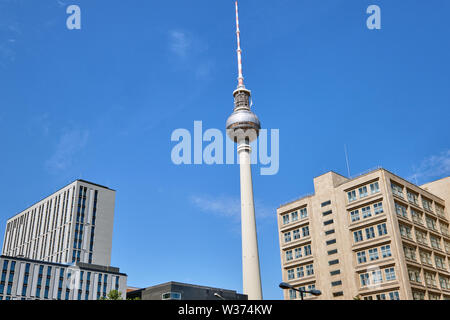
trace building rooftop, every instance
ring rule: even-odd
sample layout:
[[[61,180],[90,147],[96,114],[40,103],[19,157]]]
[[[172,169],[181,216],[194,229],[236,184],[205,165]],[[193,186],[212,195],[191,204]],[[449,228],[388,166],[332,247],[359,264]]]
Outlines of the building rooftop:
[[[23,213],[32,207],[39,203],[48,198],[54,194],[65,188],[70,185],[76,182],[80,182],[89,184],[102,188],[116,192],[116,190],[110,188],[102,185],[91,182],[86,180],[81,179],[77,179],[53,192],[49,195],[35,202],[31,205],[27,207],[23,210],[15,214],[6,220],[8,221]]]
[[[417,187],[421,189],[426,193],[430,194],[437,198],[438,198],[443,201],[444,201],[441,197],[437,196],[422,188],[424,185],[437,181],[448,178],[450,177],[446,177],[425,183],[420,186],[405,179],[386,169],[381,167],[377,167],[376,169],[372,169],[361,174],[359,174],[350,178],[344,176],[340,174],[333,171],[329,171],[325,173],[315,177],[313,178],[315,179],[324,175],[330,173],[336,174],[347,179],[346,181],[338,185],[339,186],[353,181],[362,177],[370,174],[376,171],[385,171],[408,183],[412,184]],[[299,197],[296,199],[280,205],[278,208],[281,208],[301,200],[311,197],[315,195],[315,193],[311,193]]]

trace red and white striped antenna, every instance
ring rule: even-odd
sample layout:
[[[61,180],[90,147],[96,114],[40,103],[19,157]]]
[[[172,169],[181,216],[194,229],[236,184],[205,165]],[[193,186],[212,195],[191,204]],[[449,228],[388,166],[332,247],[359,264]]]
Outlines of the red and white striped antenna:
[[[240,45],[240,33],[239,24],[238,5],[238,1],[236,0],[235,4],[236,6],[236,24],[237,44],[237,48],[238,68],[238,88],[245,88],[244,84],[244,80],[242,68],[242,51]]]

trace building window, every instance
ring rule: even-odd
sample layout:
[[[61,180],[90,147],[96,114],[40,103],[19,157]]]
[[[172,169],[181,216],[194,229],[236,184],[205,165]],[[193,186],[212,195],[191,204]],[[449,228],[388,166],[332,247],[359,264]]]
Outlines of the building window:
[[[311,255],[311,245],[306,245],[304,248],[305,256],[307,256]]]
[[[335,229],[332,229],[327,231],[326,230],[325,235],[329,235],[335,233]]]
[[[387,228],[385,223],[381,224],[377,226],[378,231],[378,235],[381,236],[386,235],[387,233]]]
[[[291,241],[291,232],[286,232],[284,235],[284,242],[286,243]]]
[[[366,219],[364,218],[368,218],[372,216],[371,213],[371,208],[372,207],[368,206],[366,207],[365,207],[361,209],[363,218]]]
[[[328,210],[330,211],[323,212],[322,214],[324,217],[329,215],[332,214],[332,210]]]
[[[296,291],[292,289],[289,289],[289,296],[291,300],[296,299]]]
[[[344,295],[343,291],[341,291],[333,293],[333,296],[336,297],[343,296]]]
[[[291,280],[295,278],[294,269],[291,269],[287,271],[288,276],[288,280]]]
[[[295,259],[301,258],[302,256],[302,249],[300,248],[295,248]]]
[[[297,278],[303,278],[304,276],[304,267],[302,266],[298,267],[297,268]]]
[[[446,270],[446,267],[445,258],[444,258],[441,256],[435,254],[435,261],[436,267],[442,269]]]
[[[412,219],[415,223],[417,223],[421,225],[423,225],[423,220],[422,215],[421,213],[416,211],[413,209],[411,209],[411,213]]]
[[[283,223],[284,225],[289,223],[289,215],[287,214],[285,215],[283,215]]]
[[[303,219],[308,217],[307,208],[304,208],[300,209],[300,218]]]
[[[293,239],[295,240],[300,239],[300,230],[298,229],[296,230],[294,230],[293,233]]]
[[[394,291],[389,293],[390,300],[400,300],[399,293],[398,291]]]
[[[337,254],[338,250],[337,249],[333,249],[333,250],[328,251],[328,255],[330,255]]]
[[[359,214],[359,210],[355,210],[350,212],[351,220],[353,222],[359,221],[360,219]]]
[[[360,282],[362,287],[370,285],[369,275],[366,273],[360,275]]]
[[[380,183],[376,182],[371,184],[370,185],[371,194],[378,193],[380,191],[379,188],[379,184]]]
[[[333,240],[326,241],[326,245],[328,245],[335,244],[336,243],[336,239],[331,239]]]
[[[367,191],[367,187],[365,186],[358,189],[359,190],[359,194],[360,198],[362,198],[367,197],[368,193]]]
[[[351,202],[355,201],[357,199],[356,196],[356,191],[354,190],[352,191],[351,191],[347,193],[348,195],[348,201]]]
[[[291,261],[293,259],[292,254],[292,250],[288,250],[290,251],[286,251],[286,259],[287,261]]]
[[[402,216],[400,217],[408,218],[407,214],[407,210],[406,207],[396,202],[395,203],[395,208],[397,215]]]
[[[416,240],[421,244],[428,245],[428,239],[427,234],[423,232],[416,229],[415,233],[416,235]],[[412,239],[411,234],[411,230],[412,229],[408,228],[409,232],[409,234],[408,238]],[[402,232],[402,229],[399,230]]]
[[[314,269],[312,263],[311,265],[307,265],[306,268],[306,270],[307,276],[314,275]]]
[[[386,269],[385,270],[385,277],[386,281],[388,281],[395,280],[396,278],[395,272],[394,268],[388,268]]]
[[[432,230],[437,231],[436,222],[436,220],[430,217],[426,216],[426,223],[428,228]]]
[[[362,252],[357,252],[357,258],[358,264],[366,263],[367,261],[366,256],[366,252],[364,251],[360,251]]]
[[[405,225],[399,224],[399,227],[401,236],[410,239],[412,239],[411,229],[410,227]]]
[[[427,211],[432,212],[432,207],[431,203],[432,203],[430,200],[426,199],[423,197],[422,196],[422,200],[423,208]]]
[[[384,245],[386,246],[381,246],[381,250],[382,258],[387,258],[392,256],[391,249],[390,245]]]
[[[340,274],[340,270],[333,270],[335,271],[331,271],[330,274],[331,276],[338,275]]]
[[[298,219],[298,211],[295,211],[291,213],[292,222],[293,221],[297,221]]]
[[[430,235],[430,242],[432,247],[436,249],[440,250],[441,246],[440,245],[440,239],[434,236]]]
[[[332,265],[338,264],[339,263],[339,259],[337,259],[329,261],[329,265],[331,266]]]
[[[303,237],[306,237],[310,235],[309,230],[309,226],[306,226],[302,228]]]
[[[386,295],[385,293],[381,293],[376,295],[376,300],[386,300]]]
[[[342,281],[340,280],[332,282],[331,283],[332,286],[337,286],[342,285]]]
[[[412,192],[408,190],[407,191],[407,195],[408,201],[416,205],[419,205],[418,196],[417,194]]]
[[[416,261],[416,249],[408,246],[403,246],[404,253],[406,258],[410,260]]]
[[[328,220],[324,222],[324,226],[326,226],[332,224],[334,222],[333,219],[329,219],[331,220]]]
[[[377,248],[373,248],[368,250],[369,254],[369,257],[370,261],[378,260],[379,259],[378,250]]]
[[[391,184],[392,193],[397,196],[401,198],[404,198],[403,191],[403,187],[400,186],[396,184],[392,183]]]
[[[354,234],[354,239],[355,243],[359,242],[363,240],[362,232],[363,231],[360,230],[356,231],[352,234]]]
[[[380,201],[379,203],[374,204],[374,211],[375,215],[379,214],[384,212],[383,207],[382,201],[381,203]]]
[[[367,241],[369,239],[371,239],[375,237],[375,232],[373,227],[367,227],[369,228],[365,228],[366,237]]]
[[[373,271],[372,272],[372,279],[374,284],[382,283],[383,280],[381,270],[375,270]]]
[[[323,207],[327,206],[331,204],[331,200],[329,200],[327,201],[322,203],[321,206],[322,207]]]
[[[425,293],[421,291],[413,291],[413,299],[416,300],[425,300]]]
[[[181,300],[181,293],[175,292],[168,292],[170,293],[166,293],[162,294],[162,300]]]

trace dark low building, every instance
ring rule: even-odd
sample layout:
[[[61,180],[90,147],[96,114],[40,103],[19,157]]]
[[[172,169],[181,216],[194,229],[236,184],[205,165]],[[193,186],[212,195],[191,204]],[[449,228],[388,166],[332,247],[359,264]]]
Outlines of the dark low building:
[[[146,288],[139,289],[127,292],[127,299],[158,300],[246,300],[248,299],[247,295],[237,293],[236,291],[224,289],[203,286],[174,282],[165,283]]]

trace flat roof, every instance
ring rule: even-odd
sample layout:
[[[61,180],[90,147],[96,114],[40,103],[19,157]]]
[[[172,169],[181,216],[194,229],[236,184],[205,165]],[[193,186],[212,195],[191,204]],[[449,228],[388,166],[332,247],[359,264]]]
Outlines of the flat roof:
[[[340,186],[353,181],[362,177],[370,174],[377,171],[385,171],[402,180],[415,186],[419,188],[424,192],[429,194],[443,201],[445,200],[427,190],[423,189],[423,186],[430,183],[438,181],[443,179],[450,178],[450,176],[435,180],[424,184],[420,186],[409,181],[382,167],[378,168],[374,169],[367,172],[363,174],[361,174],[352,178],[348,178],[340,174],[333,171],[329,171],[325,173],[318,176],[314,177],[314,179],[329,173],[333,173],[338,175],[347,179],[348,180],[344,182],[339,185]],[[283,204],[278,207],[278,209],[302,200],[315,195],[315,192],[301,197]]]
[[[127,276],[127,274],[116,271],[113,271],[109,268],[120,270],[119,268],[115,267],[97,265],[93,264],[81,263],[76,263],[68,264],[51,262],[47,261],[37,260],[27,258],[18,256],[14,257],[12,256],[0,255],[0,258],[4,259],[21,261],[39,264],[49,265],[59,267],[78,267],[84,270],[97,271],[103,273],[107,273]]]
[[[46,199],[50,197],[54,194],[58,192],[76,182],[80,182],[89,184],[102,188],[116,192],[116,190],[112,189],[111,189],[108,187],[98,184],[85,180],[81,179],[77,179],[75,180],[51,193],[51,194],[35,202],[31,205],[27,207],[23,210],[15,214],[6,220],[8,221],[19,215],[23,213],[32,207]]]

